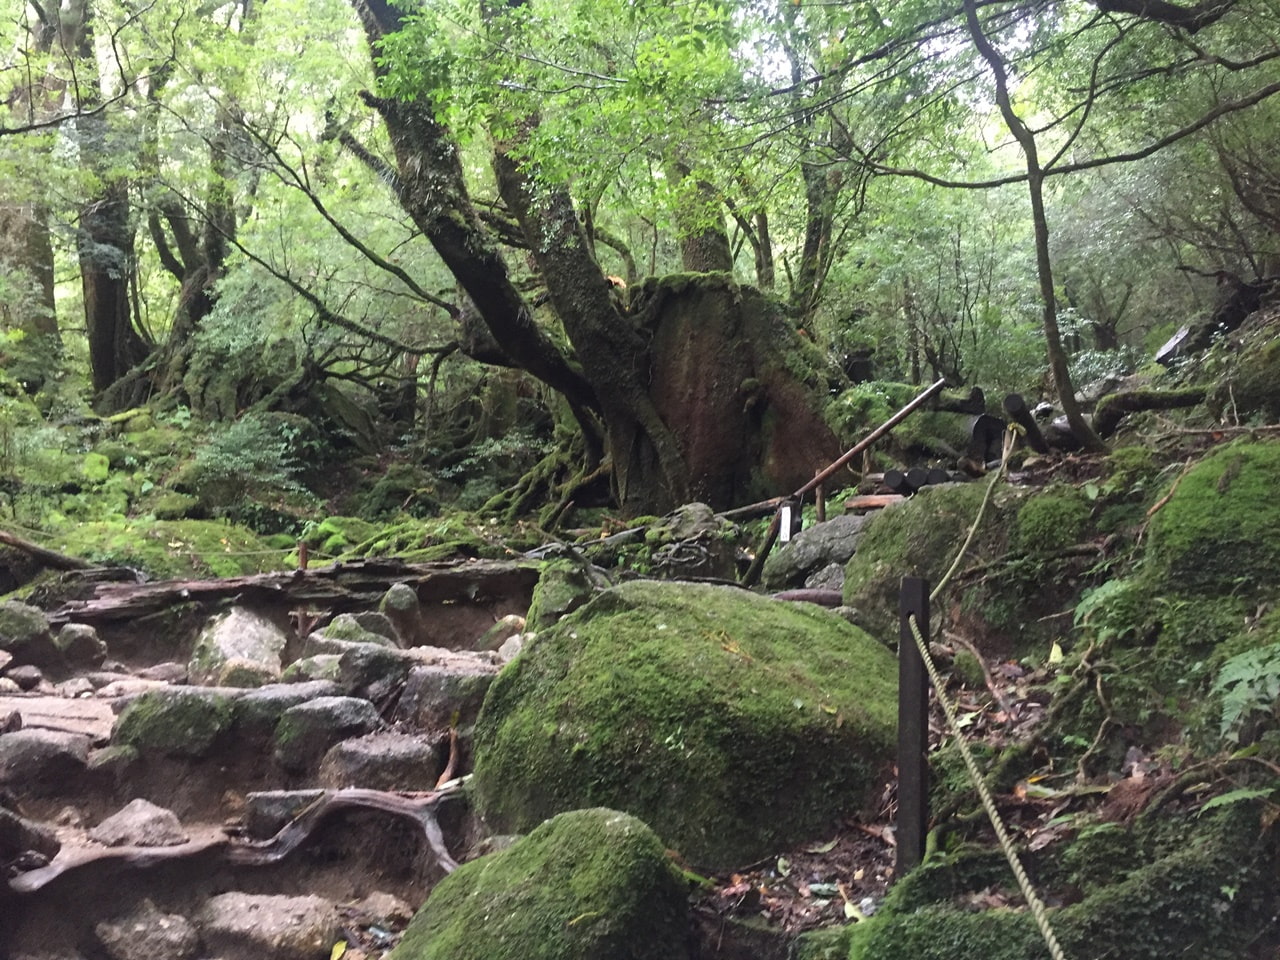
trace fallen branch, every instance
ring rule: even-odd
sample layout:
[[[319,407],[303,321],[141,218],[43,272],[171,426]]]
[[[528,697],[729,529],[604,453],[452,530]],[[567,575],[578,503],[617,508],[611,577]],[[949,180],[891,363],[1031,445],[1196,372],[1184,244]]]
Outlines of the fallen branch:
[[[89,561],[47,549],[2,530],[0,530],[0,543],[10,546],[37,559],[46,567],[65,571],[90,569],[94,566]]]

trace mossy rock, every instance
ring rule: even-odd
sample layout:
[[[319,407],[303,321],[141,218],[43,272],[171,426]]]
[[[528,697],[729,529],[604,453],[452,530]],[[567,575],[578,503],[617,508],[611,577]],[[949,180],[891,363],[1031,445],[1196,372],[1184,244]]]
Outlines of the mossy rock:
[[[475,780],[478,809],[499,832],[521,832],[564,810],[599,805],[622,808],[656,825],[665,842],[696,863],[714,867],[741,865],[823,832],[838,817],[873,803],[893,755],[896,723],[896,666],[891,654],[856,627],[820,608],[783,603],[728,587],[639,581],[613,588],[537,636],[491,685],[476,727]]]
[[[1152,516],[1148,530],[1145,574],[1152,583],[1166,584],[1170,593],[1185,592],[1213,596],[1231,594],[1253,597],[1272,590],[1280,579],[1280,499],[1275,494],[1280,471],[1280,442],[1240,441],[1219,448],[1183,475],[1166,503]]]
[[[857,551],[847,565],[843,596],[845,604],[858,610],[865,628],[884,643],[895,641],[898,635],[898,599],[902,577],[921,576],[936,585],[949,567],[975,519],[985,491],[985,484],[949,484],[927,487],[907,501],[892,505],[873,516],[863,529]],[[1013,490],[1003,487],[995,496],[970,553],[985,558],[998,558],[1006,552],[1008,537],[1005,531],[1014,518],[1017,504]]]
[[[204,691],[157,691],[144,694],[133,701],[116,720],[112,736],[113,745],[135,748],[142,756],[150,753],[186,757],[199,757],[208,754],[221,736],[231,728],[234,718],[233,699]]]
[[[1163,960],[1175,956],[1193,956],[1207,960],[1231,960],[1248,954],[1246,948],[1269,928],[1274,910],[1275,852],[1270,843],[1258,843],[1258,815],[1245,810],[1187,827],[1181,840],[1147,862],[1136,856],[1123,879],[1097,887],[1079,903],[1049,912],[1050,921],[1067,957],[1106,956],[1115,960]],[[902,956],[925,960],[972,956],[993,960],[1038,960],[1049,955],[1031,914],[1025,910],[999,909],[973,912],[945,902],[918,907],[911,886],[912,873],[892,891],[879,914],[853,928],[849,960],[896,960]]]
[[[439,883],[409,926],[400,945],[390,955],[391,960],[680,960],[689,956],[689,912],[686,886],[653,831],[637,818],[608,809],[587,809],[564,813],[548,821],[506,849],[463,865]]]
[[[527,630],[539,630],[550,626],[562,617],[584,605],[595,594],[595,587],[582,564],[570,559],[549,561],[543,567],[537,584],[534,589],[526,620]]]
[[[1068,485],[1056,485],[1028,498],[1018,511],[1013,546],[1024,553],[1041,556],[1051,554],[1078,543],[1084,538],[1089,526],[1091,507],[1080,491]]]
[[[1280,420],[1280,338],[1265,340],[1259,345],[1246,347],[1229,375],[1218,382],[1208,395],[1207,404],[1216,417],[1228,412],[1243,419],[1259,413],[1268,424]]]

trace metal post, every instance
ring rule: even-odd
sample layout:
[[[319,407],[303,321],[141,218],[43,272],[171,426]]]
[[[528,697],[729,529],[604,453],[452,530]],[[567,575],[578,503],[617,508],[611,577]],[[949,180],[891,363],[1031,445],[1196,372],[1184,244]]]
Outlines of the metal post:
[[[923,860],[928,818],[928,677],[911,628],[910,619],[914,618],[921,634],[927,640],[929,636],[929,586],[926,580],[915,576],[902,579],[900,598],[898,747],[898,806],[895,878],[900,878]]]

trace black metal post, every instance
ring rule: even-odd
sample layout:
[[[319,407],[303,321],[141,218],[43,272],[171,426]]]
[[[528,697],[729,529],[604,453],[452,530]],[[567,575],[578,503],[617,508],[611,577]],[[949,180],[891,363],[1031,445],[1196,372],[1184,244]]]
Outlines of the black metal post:
[[[928,677],[911,628],[910,619],[914,618],[921,634],[927,640],[929,636],[929,586],[926,580],[915,576],[902,579],[900,600],[898,747],[898,812],[896,838],[895,878],[900,878],[923,860],[928,818]]]

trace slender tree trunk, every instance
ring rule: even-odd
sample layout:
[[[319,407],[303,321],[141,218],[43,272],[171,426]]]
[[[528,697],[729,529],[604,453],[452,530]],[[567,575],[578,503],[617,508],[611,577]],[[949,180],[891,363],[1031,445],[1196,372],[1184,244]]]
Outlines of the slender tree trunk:
[[[1050,248],[1049,231],[1043,196],[1044,173],[1039,161],[1035,136],[1012,108],[1004,61],[984,34],[977,16],[977,0],[963,0],[967,25],[976,48],[992,71],[996,87],[996,100],[1006,124],[1024,153],[1033,218],[1037,270],[1043,307],[1042,318],[1049,363],[1060,403],[1072,430],[1086,450],[1106,453],[1107,447],[1084,418],[1076,399],[1058,323]]]
[[[74,49],[81,80],[75,95],[81,114],[75,123],[81,167],[99,185],[97,194],[81,209],[77,234],[77,247],[81,273],[92,380],[95,392],[102,393],[145,359],[149,347],[135,329],[129,291],[137,268],[127,179],[118,173],[119,157],[113,156],[109,118],[105,112],[90,112],[102,103],[101,83],[94,46],[92,10],[88,0],[73,0],[71,15],[63,21],[77,26]]]
[[[734,262],[730,242],[724,223],[723,207],[718,193],[712,185],[693,178],[692,170],[686,162],[677,158],[667,165],[673,178],[685,187],[686,196],[676,213],[683,269],[694,272],[733,272]]]

